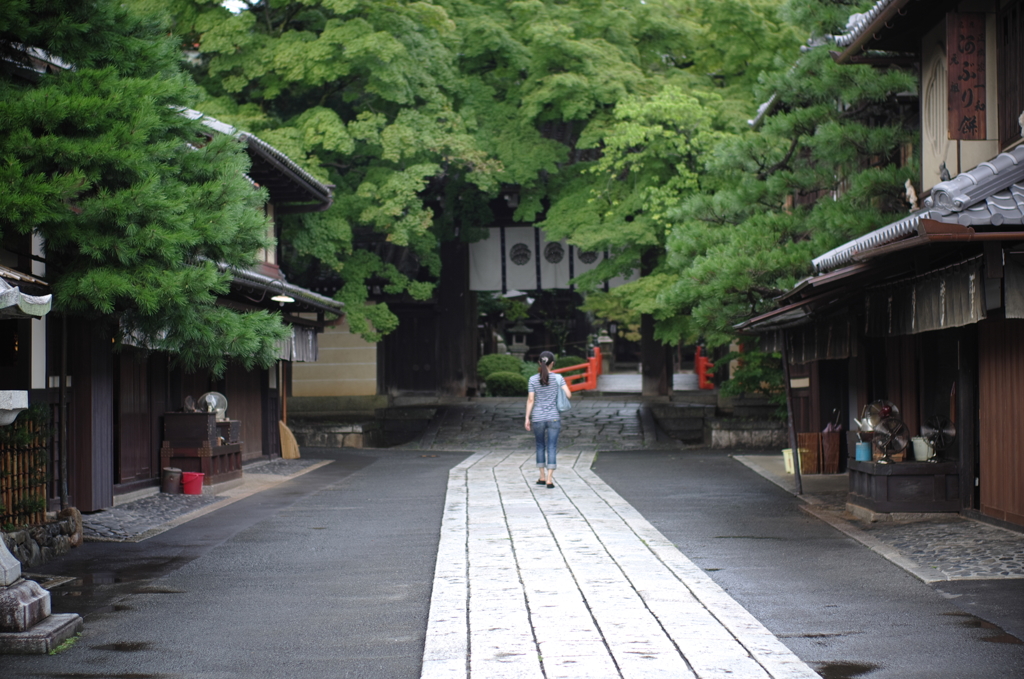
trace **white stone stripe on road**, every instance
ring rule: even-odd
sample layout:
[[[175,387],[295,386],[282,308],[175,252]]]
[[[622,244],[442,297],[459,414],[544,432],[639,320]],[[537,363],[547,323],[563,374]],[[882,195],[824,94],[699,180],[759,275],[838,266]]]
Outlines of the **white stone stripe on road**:
[[[574,470],[615,512],[641,543],[671,571],[701,605],[705,611],[713,616],[771,677],[790,679],[816,678],[820,676],[803,662],[744,608],[732,598],[701,569],[695,565],[637,511],[591,470],[594,454],[581,455]],[[696,667],[701,663],[701,658],[687,656]]]
[[[532,458],[517,450],[472,455],[450,471],[421,675],[423,679],[472,676],[476,679],[510,677],[664,677],[793,679],[818,676],[590,470],[595,453],[563,453],[554,490],[535,485],[536,473]]]

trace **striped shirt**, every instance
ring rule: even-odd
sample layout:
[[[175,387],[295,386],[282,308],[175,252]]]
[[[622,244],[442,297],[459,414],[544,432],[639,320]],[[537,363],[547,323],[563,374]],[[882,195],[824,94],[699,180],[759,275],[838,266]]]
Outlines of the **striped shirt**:
[[[558,373],[549,373],[549,384],[545,386],[541,384],[539,374],[532,375],[528,382],[528,391],[535,394],[534,407],[531,414],[531,422],[559,420],[560,414],[556,405],[557,392],[567,381]]]

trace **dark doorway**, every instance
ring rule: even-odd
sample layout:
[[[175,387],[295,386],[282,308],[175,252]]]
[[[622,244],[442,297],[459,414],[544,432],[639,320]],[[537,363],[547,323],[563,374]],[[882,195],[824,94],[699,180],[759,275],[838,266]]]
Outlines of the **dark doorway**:
[[[438,389],[436,351],[438,341],[436,316],[432,309],[406,309],[397,312],[400,319],[399,327],[384,339],[380,346],[384,355],[378,369],[383,371],[381,387],[384,392],[434,392]]]

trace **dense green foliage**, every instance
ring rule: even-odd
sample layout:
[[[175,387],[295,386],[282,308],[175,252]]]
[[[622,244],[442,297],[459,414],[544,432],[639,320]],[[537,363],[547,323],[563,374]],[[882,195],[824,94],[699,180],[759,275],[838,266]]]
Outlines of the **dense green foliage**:
[[[586,363],[586,359],[578,356],[565,355],[557,358],[552,367],[555,370]],[[580,369],[564,373],[563,376],[583,374],[586,369]]]
[[[745,394],[762,394],[768,396],[771,403],[785,407],[785,395],[780,354],[754,350],[741,352],[730,352],[716,362],[712,374],[729,365],[731,361],[737,361],[739,366],[729,374],[731,378],[722,383],[721,392],[728,396],[737,396]]]
[[[498,371],[490,374],[486,379],[487,391],[488,396],[503,397],[525,397],[528,393],[528,383],[527,378],[517,372]]]
[[[480,379],[486,380],[491,373],[498,372],[520,372],[520,367],[524,362],[515,356],[508,354],[488,354],[479,359],[477,365],[477,374]]]
[[[135,6],[169,13],[188,47],[196,47],[194,74],[209,96],[202,110],[261,136],[337,187],[335,205],[325,213],[285,219],[284,240],[290,249],[293,274],[339,271],[351,327],[371,340],[392,329],[396,321],[383,304],[365,306],[367,280],[384,281],[387,293],[425,299],[438,272],[437,242],[455,237],[470,241],[496,220],[492,200],[509,192],[516,197],[514,223],[538,223],[554,237],[567,237],[582,248],[609,249],[616,257],[580,283],[592,287],[612,275],[639,269],[646,254],[649,273],[662,271],[668,207],[702,186],[701,163],[721,132],[739,130],[753,105],[750,87],[781,45],[799,42],[777,11],[780,0],[651,0],[626,6],[611,0],[433,0],[298,0],[252,1],[234,15],[216,3],[191,0],[131,0]],[[671,324],[673,310],[657,305],[652,284],[642,282],[622,291],[632,305]],[[380,261],[380,240],[414,254],[416,266],[399,268]],[[666,340],[677,341],[680,323],[662,332]]]
[[[528,379],[534,375],[539,373],[539,367],[537,363],[532,361],[522,361],[520,367],[520,372],[524,377]]]
[[[352,329],[373,341],[394,328],[397,320],[384,304],[369,304],[368,283],[389,295],[428,299],[440,270],[438,243],[447,239],[473,240],[491,223],[533,223],[585,250],[608,251],[613,256],[576,283],[589,294],[586,308],[634,338],[641,316],[655,319],[655,336],[666,344],[703,337],[711,348],[732,340],[734,323],[771,307],[779,293],[808,272],[811,257],[905,212],[901,187],[917,170],[903,161],[914,141],[897,94],[917,88],[913,75],[898,70],[834,64],[825,45],[799,52],[807,37],[841,32],[849,14],[872,3],[843,0],[651,0],[626,6],[612,0],[252,0],[234,15],[218,3],[193,0],[128,0],[133,8],[166,14],[189,52],[192,72],[206,95],[201,110],[257,134],[336,187],[336,204],[324,213],[282,217],[290,276],[301,283],[334,272]],[[594,292],[604,280],[641,271],[644,277],[606,293]],[[755,131],[746,126],[758,103],[774,95],[775,105]],[[507,195],[515,214],[498,214],[496,204]]]
[[[916,161],[906,162],[917,136],[907,118],[914,113],[901,105],[898,94],[917,90],[913,73],[862,65],[837,65],[829,55],[829,45],[821,45],[780,64],[764,76],[758,91],[763,101],[775,94],[775,105],[756,131],[724,137],[707,159],[704,174],[718,178],[715,190],[696,193],[665,212],[672,226],[667,239],[667,275],[656,301],[675,316],[688,316],[711,346],[721,346],[734,337],[733,324],[774,307],[774,298],[810,272],[812,257],[908,213],[903,184],[918,177]],[[842,32],[848,15],[857,8],[838,0],[789,0],[785,12],[811,36]]]
[[[8,0],[0,14],[0,54],[14,61],[27,61],[22,45],[45,50],[75,67],[46,74],[35,83],[4,71],[0,79],[0,234],[37,234],[45,240],[47,266],[57,312],[117,321],[122,339],[175,352],[186,367],[206,366],[220,372],[230,358],[248,365],[269,365],[276,360],[276,341],[285,335],[278,316],[260,312],[242,314],[214,304],[216,294],[227,290],[229,280],[212,262],[248,266],[264,243],[268,224],[260,209],[264,199],[244,177],[249,160],[237,142],[227,137],[208,139],[200,125],[178,114],[179,107],[193,105],[200,93],[181,68],[178,47],[159,24],[130,15],[116,3],[107,0],[36,2]]]

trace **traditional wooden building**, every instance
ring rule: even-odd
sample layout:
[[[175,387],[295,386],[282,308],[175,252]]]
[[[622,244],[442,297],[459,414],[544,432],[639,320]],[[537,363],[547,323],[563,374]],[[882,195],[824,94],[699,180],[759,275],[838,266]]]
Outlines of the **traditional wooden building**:
[[[1021,144],[1021,118],[1024,111],[1024,1],[930,2],[882,0],[868,13],[852,18],[849,33],[833,38],[838,63],[916,63],[922,75],[920,114],[922,174],[919,187],[923,208],[814,259],[814,273],[779,300],[779,308],[742,324],[740,330],[762,333],[774,347],[786,350],[793,372],[794,418],[800,431],[819,432],[838,410],[848,431],[865,405],[881,398],[896,403],[911,435],[938,416],[949,420],[956,428],[956,439],[931,462],[878,463],[849,461],[852,505],[880,512],[959,511],[1017,527],[1024,526],[1024,432],[1018,419],[1024,399],[1024,345],[1018,340],[1024,328],[1024,148]]]
[[[343,306],[334,300],[288,282],[279,265],[277,248],[261,252],[262,261],[250,271],[218,265],[233,277],[229,293],[218,297],[217,304],[241,311],[265,309],[281,314],[293,333],[280,347],[280,363],[268,370],[248,370],[234,363],[218,378],[203,370],[190,374],[175,366],[170,355],[132,344],[131,338],[119,337],[116,325],[62,317],[33,320],[22,317],[0,321],[0,342],[12,349],[1,359],[0,388],[29,389],[31,403],[51,405],[53,433],[50,496],[53,505],[60,496],[60,451],[66,448],[68,493],[71,504],[86,512],[101,509],[159,485],[164,413],[180,410],[187,395],[195,398],[208,391],[222,392],[229,400],[229,418],[240,421],[241,460],[280,455],[279,426],[292,363],[316,361],[318,353],[318,334],[343,314]],[[265,209],[272,222],[270,236],[279,237],[276,215],[325,210],[333,199],[331,188],[312,177],[289,158],[261,140],[192,110],[183,114],[202,120],[212,134],[233,135],[246,149],[252,161],[249,178],[270,193]],[[0,277],[28,292],[46,292],[44,245],[30,237],[8,236],[0,248],[0,264],[12,265],[0,271]],[[66,384],[66,396],[61,400],[61,383]],[[34,273],[18,274],[13,268]]]

